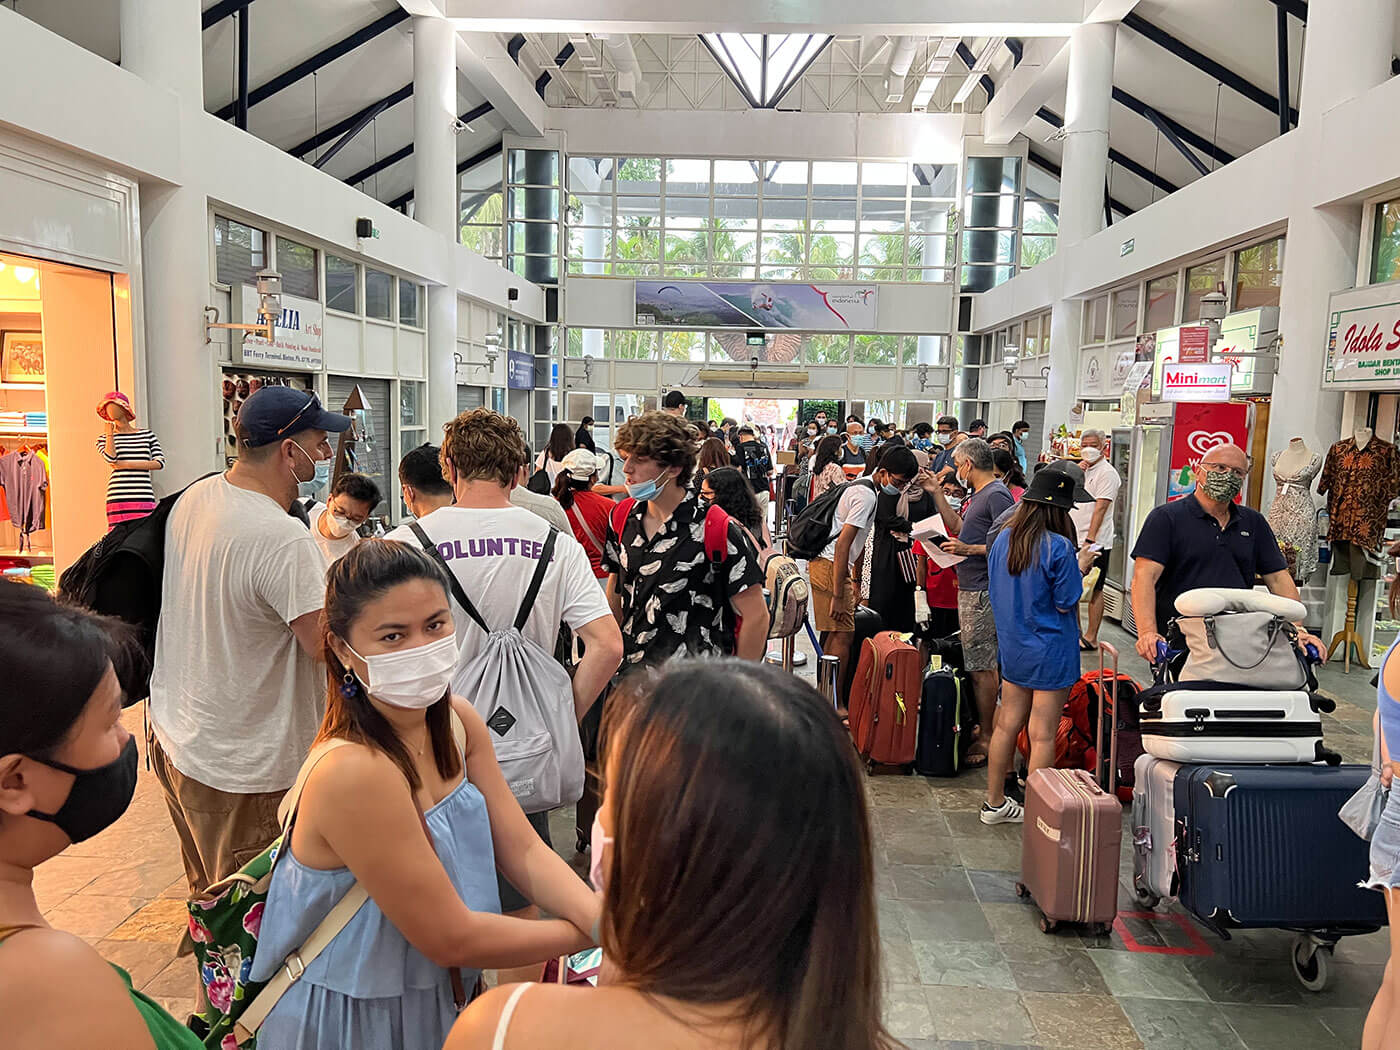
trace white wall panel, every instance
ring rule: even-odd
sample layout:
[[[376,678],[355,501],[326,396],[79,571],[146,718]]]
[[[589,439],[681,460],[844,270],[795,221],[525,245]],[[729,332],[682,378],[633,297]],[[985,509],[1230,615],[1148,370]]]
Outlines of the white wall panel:
[[[325,364],[328,371],[360,375],[362,362],[361,341],[362,323],[358,318],[329,314],[325,316],[324,331],[324,348]]]
[[[564,324],[574,328],[626,328],[635,326],[635,282],[630,279],[601,277],[569,276],[566,281],[563,299]]]
[[[364,328],[364,370],[366,374],[393,375],[396,370],[394,350],[395,336],[395,329],[393,325],[376,323],[372,321],[366,321]]]
[[[398,374],[403,377],[426,378],[426,334],[401,328],[398,333]]]

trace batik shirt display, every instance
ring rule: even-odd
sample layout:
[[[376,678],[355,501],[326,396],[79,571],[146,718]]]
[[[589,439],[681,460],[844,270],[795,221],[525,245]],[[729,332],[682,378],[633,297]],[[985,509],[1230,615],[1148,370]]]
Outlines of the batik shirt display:
[[[1366,550],[1374,550],[1382,543],[1389,504],[1400,491],[1400,456],[1395,445],[1374,438],[1363,448],[1358,448],[1353,437],[1347,437],[1333,444],[1327,454],[1318,484],[1318,493],[1328,495],[1329,539],[1353,544]]]

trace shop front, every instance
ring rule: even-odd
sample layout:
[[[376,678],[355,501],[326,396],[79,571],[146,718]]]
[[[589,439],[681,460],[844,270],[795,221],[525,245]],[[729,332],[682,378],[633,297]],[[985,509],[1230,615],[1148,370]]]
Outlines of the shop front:
[[[110,392],[121,391],[130,397],[137,427],[150,416],[142,400],[144,373],[134,353],[134,332],[139,325],[139,231],[134,183],[48,146],[0,134],[0,298],[0,554],[0,570],[8,577],[52,587],[56,576],[106,533],[110,464],[103,454],[107,425],[96,410]]]

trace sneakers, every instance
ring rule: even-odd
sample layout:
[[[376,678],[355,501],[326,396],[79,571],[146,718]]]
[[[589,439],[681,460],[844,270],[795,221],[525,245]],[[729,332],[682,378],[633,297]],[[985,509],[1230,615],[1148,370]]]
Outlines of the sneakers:
[[[992,808],[985,801],[981,807],[979,816],[981,821],[984,825],[990,825],[1010,823],[1021,823],[1023,819],[1023,807],[1012,798],[1007,797],[999,808]]]

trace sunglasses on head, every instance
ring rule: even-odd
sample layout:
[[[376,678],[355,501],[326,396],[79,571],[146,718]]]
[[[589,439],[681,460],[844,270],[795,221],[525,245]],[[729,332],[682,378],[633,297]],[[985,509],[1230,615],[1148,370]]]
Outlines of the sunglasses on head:
[[[317,395],[313,393],[309,397],[307,402],[291,419],[288,423],[276,431],[276,435],[279,437],[286,433],[306,412],[314,406],[319,409],[319,399]]]

